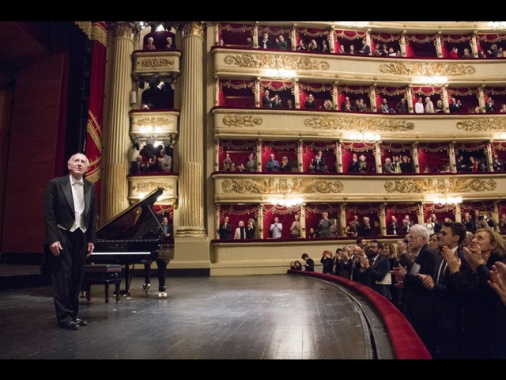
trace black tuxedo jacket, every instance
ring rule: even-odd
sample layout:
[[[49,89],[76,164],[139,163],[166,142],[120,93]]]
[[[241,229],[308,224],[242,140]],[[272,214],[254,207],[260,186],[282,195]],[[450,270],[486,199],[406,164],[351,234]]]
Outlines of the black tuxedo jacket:
[[[433,317],[433,298],[430,290],[426,289],[416,274],[412,273],[407,273],[404,280],[403,303],[403,312],[407,318],[412,324],[427,323],[431,321]],[[416,263],[419,267],[419,274],[433,275],[436,261],[436,254],[429,248],[428,244],[424,244],[418,255],[413,266],[414,268]]]
[[[60,240],[59,235],[62,230],[57,226],[59,225],[68,230],[72,227],[75,218],[73,198],[70,179],[70,175],[59,177],[50,180],[45,197],[45,246]],[[95,186],[84,178],[84,196],[85,208],[83,213],[86,226],[86,233],[87,241],[95,244],[96,238],[96,224],[97,220],[96,199],[96,193]]]
[[[316,158],[314,158],[311,163],[311,164],[314,168],[314,171],[317,172],[325,172],[326,162],[325,164],[325,160],[322,156],[318,162]]]

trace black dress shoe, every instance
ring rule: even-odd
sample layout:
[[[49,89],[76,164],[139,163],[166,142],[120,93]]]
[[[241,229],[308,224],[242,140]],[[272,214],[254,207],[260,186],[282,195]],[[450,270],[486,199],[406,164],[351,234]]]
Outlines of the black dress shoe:
[[[76,322],[72,321],[68,321],[66,322],[61,322],[59,323],[59,327],[66,329],[73,330],[78,330],[79,328],[78,324]]]
[[[87,326],[87,321],[85,320],[81,320],[83,319],[76,318],[74,321],[77,325],[82,326]]]

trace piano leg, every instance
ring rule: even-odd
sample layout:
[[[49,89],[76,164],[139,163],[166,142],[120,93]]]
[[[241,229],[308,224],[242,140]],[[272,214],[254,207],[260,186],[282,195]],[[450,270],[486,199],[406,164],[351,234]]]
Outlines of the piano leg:
[[[130,270],[130,264],[125,264],[124,268],[125,284],[125,290],[121,291],[121,294],[125,296],[130,296],[130,294],[129,289],[132,277],[134,266],[134,264],[132,264],[132,270]]]

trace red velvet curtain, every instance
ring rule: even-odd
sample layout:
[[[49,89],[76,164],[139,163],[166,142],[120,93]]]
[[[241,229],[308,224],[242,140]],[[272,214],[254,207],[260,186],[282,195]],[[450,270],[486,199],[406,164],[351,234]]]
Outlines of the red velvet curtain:
[[[106,52],[107,50],[105,43],[107,34],[107,27],[105,22],[93,22],[92,27],[94,31],[93,36],[98,37],[92,41],[92,60],[90,78],[89,104],[87,124],[86,149],[86,154],[90,161],[90,167],[86,177],[95,184],[97,195],[97,211],[100,216],[100,187],[101,183],[100,179],[101,167],[102,134],[103,116],[103,97],[105,85]]]
[[[426,166],[429,167],[431,174],[442,170],[445,164],[449,164],[449,144],[445,143],[419,143],[418,147],[419,172],[423,173]]]
[[[391,220],[393,215],[396,217],[399,228],[399,233],[402,226],[402,220],[404,219],[405,215],[409,215],[411,220],[417,223],[418,219],[417,215],[418,209],[418,205],[414,203],[387,203],[385,206],[386,221],[387,225]]]
[[[343,232],[340,227],[340,205],[338,204],[319,203],[315,204],[311,203],[307,203],[305,211],[306,215],[306,235],[311,227],[312,228],[316,229],[322,217],[322,212],[328,212],[329,219],[333,221],[336,231],[336,237],[343,236]]]

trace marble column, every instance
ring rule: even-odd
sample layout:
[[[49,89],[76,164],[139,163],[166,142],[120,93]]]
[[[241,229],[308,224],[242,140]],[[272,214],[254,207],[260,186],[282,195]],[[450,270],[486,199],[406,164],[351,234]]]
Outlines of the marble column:
[[[197,21],[183,23],[183,48],[184,54],[182,59],[181,82],[181,103],[179,141],[180,164],[179,169],[179,191],[178,195],[180,210],[180,224],[175,237],[206,237],[206,232],[204,226],[204,118],[203,90],[204,86],[203,73],[203,51],[205,24]]]
[[[129,117],[130,95],[132,87],[132,81],[131,77],[132,65],[131,57],[134,50],[134,35],[133,22],[116,22],[107,26],[113,37],[110,74],[111,76],[109,92],[109,110],[107,123],[104,125],[102,165],[104,182],[102,187],[101,202],[101,217],[100,224],[107,222],[130,206],[128,199],[128,184],[127,180],[128,168],[127,152],[131,144],[129,135],[130,121]]]

